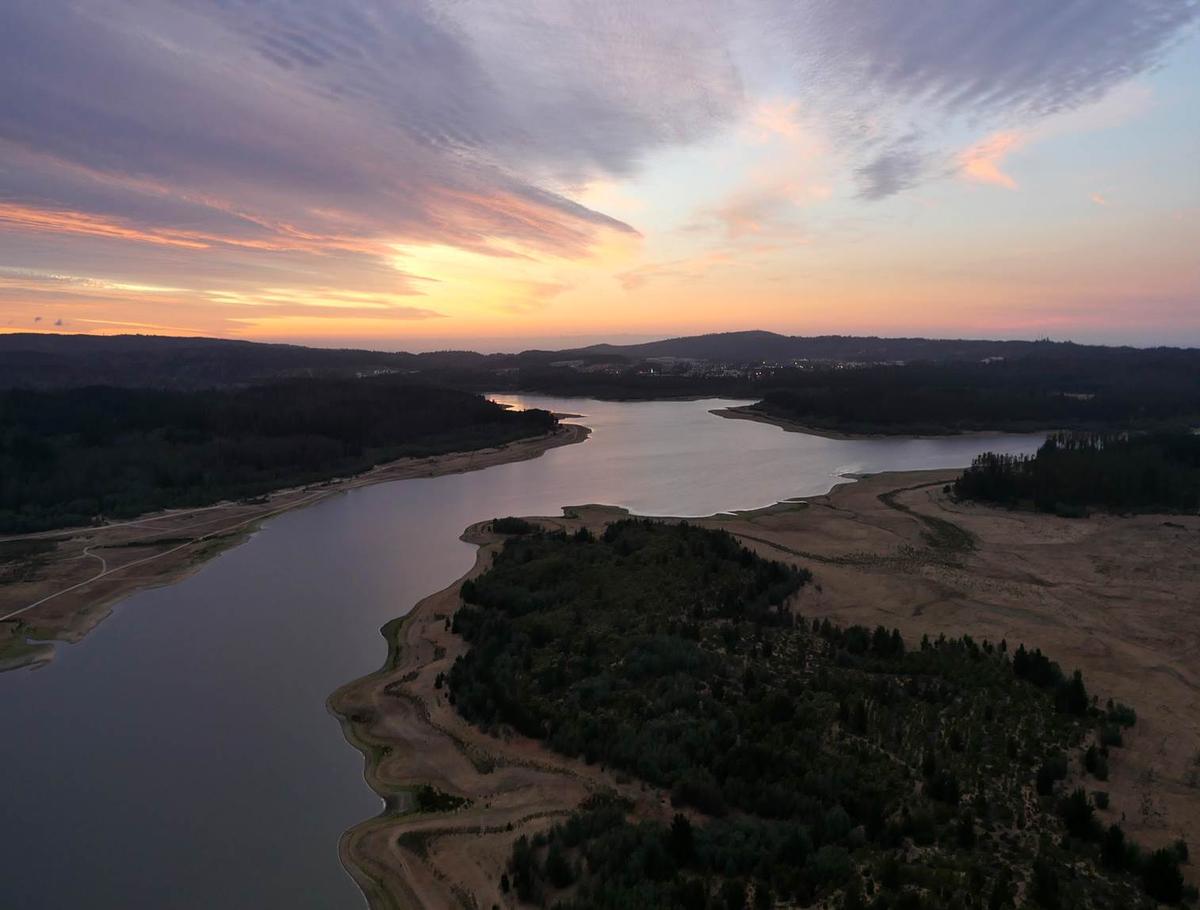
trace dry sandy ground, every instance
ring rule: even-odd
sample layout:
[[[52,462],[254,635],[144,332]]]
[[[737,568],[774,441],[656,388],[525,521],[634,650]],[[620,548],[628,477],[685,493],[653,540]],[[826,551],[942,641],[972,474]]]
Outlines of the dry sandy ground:
[[[1140,717],[1122,749],[1112,750],[1111,808],[1101,814],[1147,845],[1157,846],[1181,837],[1200,845],[1200,790],[1185,782],[1200,747],[1200,678],[1194,656],[1200,640],[1200,517],[1111,517],[1071,520],[954,503],[941,489],[957,471],[879,474],[808,501],[699,522],[731,531],[764,556],[792,561],[814,570],[815,583],[800,594],[793,608],[808,617],[899,628],[914,645],[923,634],[970,635],[1040,648],[1069,670],[1080,668],[1092,694],[1132,704]],[[618,789],[636,799],[638,815],[667,815],[665,795],[617,780],[603,770],[563,759],[527,739],[490,737],[462,722],[435,681],[465,648],[446,626],[458,603],[459,583],[419,603],[409,616],[384,630],[394,648],[392,666],[348,685],[330,699],[350,738],[367,756],[367,778],[392,808],[345,834],[342,856],[375,907],[514,907],[513,896],[501,894],[497,884],[515,837],[547,827],[596,789]],[[441,813],[404,813],[406,792],[420,783],[472,801],[467,808]],[[621,513],[601,507],[579,507],[544,523],[597,528]],[[464,538],[482,545],[473,575],[484,569],[497,542],[477,525]]]
[[[369,484],[477,470],[503,463],[534,458],[553,447],[584,441],[590,431],[579,425],[564,425],[552,433],[487,449],[422,458],[407,458],[381,465],[359,476],[304,487],[281,490],[252,503],[227,502],[204,508],[166,511],[102,526],[0,538],[0,671],[51,659],[54,649],[43,640],[79,640],[111,612],[113,604],[137,590],[174,583],[198,568],[215,554],[246,539],[267,518]]]
[[[731,419],[747,420],[772,425],[789,432],[794,432],[817,436],[825,438],[842,440],[864,438],[868,437],[805,426],[787,419],[767,416],[749,406],[733,406],[724,408],[712,409],[709,413]]]

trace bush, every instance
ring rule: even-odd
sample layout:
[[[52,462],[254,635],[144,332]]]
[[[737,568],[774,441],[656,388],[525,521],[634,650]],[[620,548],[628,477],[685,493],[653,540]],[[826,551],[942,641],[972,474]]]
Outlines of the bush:
[[[1073,836],[1083,840],[1090,840],[1097,834],[1093,807],[1083,788],[1077,788],[1068,796],[1059,801],[1058,811],[1068,832]]]
[[[1101,744],[1106,747],[1119,747],[1123,746],[1123,738],[1121,727],[1115,723],[1107,723],[1102,726],[1099,739]]]
[[[1178,867],[1179,862],[1174,849],[1160,849],[1155,851],[1147,858],[1143,868],[1143,882],[1146,892],[1157,901],[1169,904],[1179,903],[1183,895],[1183,877]]]
[[[1107,704],[1107,720],[1122,727],[1133,727],[1136,723],[1136,713],[1134,709],[1119,702],[1115,703],[1110,699]]]
[[[1109,771],[1107,758],[1094,744],[1089,746],[1085,752],[1083,762],[1085,770],[1090,774],[1102,781],[1107,780]]]
[[[523,518],[511,517],[497,518],[493,519],[491,526],[494,533],[509,535],[522,535],[531,533],[537,529],[535,525]]]
[[[1109,827],[1104,836],[1101,845],[1101,861],[1103,866],[1114,871],[1120,871],[1128,866],[1128,849],[1124,833],[1119,825],[1114,824]]]
[[[672,787],[671,800],[673,806],[691,806],[706,814],[717,817],[725,815],[728,810],[724,797],[719,786],[713,777],[704,770],[689,773]]]
[[[1036,789],[1038,794],[1045,796],[1053,793],[1055,783],[1066,778],[1068,772],[1067,759],[1059,753],[1048,757],[1039,768],[1036,775]]]

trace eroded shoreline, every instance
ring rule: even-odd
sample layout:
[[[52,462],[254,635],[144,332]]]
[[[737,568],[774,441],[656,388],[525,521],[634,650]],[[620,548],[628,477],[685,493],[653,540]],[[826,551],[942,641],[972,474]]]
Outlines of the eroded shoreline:
[[[631,800],[640,814],[669,816],[667,796],[635,782],[619,782],[601,769],[545,751],[537,741],[514,734],[494,738],[463,721],[448,700],[448,689],[438,681],[467,647],[449,628],[463,582],[483,572],[504,538],[489,531],[489,521],[470,526],[460,539],[478,546],[473,568],[446,588],[421,600],[409,613],[383,627],[389,655],[380,670],[341,687],[329,698],[329,708],[340,720],[348,740],[364,754],[366,781],[385,802],[385,811],[345,832],[338,846],[342,860],[374,908],[490,906],[508,901],[498,884],[514,833],[541,830],[567,814],[593,792],[617,792]],[[572,528],[585,524],[596,528],[626,513],[622,510],[583,506],[571,512],[577,517],[538,519],[545,525]],[[422,785],[469,803],[453,811],[410,812],[409,795]]]

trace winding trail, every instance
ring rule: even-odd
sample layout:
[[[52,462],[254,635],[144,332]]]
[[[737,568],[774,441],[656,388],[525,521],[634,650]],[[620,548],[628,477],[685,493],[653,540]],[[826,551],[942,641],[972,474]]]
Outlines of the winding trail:
[[[7,621],[54,599],[84,587],[123,570],[146,564],[179,552],[194,545],[219,536],[225,536],[230,532],[251,524],[257,523],[292,509],[307,505],[342,489],[321,492],[300,500],[294,501],[279,509],[259,514],[231,525],[209,532],[163,551],[110,569],[105,558],[90,551],[104,548],[104,544],[92,545],[85,547],[81,555],[98,559],[102,566],[97,574],[80,582],[66,587],[0,617],[0,622]],[[144,540],[156,534],[150,534],[133,541]],[[128,522],[123,525],[135,524]]]

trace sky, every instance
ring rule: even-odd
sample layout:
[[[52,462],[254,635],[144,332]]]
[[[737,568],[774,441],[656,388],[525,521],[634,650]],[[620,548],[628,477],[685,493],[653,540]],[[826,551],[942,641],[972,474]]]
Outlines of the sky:
[[[454,346],[501,350],[758,328],[777,332],[1074,339],[1085,342],[1200,345],[1200,0],[520,0],[5,0],[0,5],[0,332],[153,333],[415,350]]]

